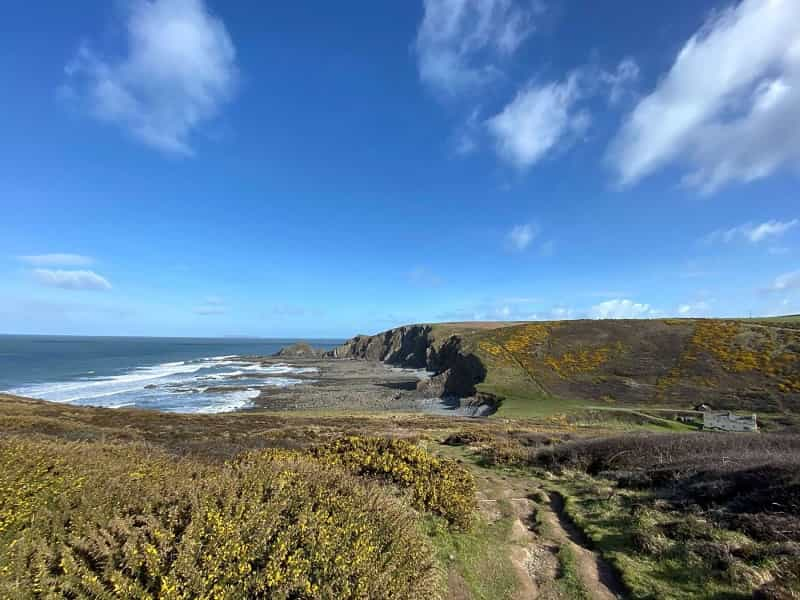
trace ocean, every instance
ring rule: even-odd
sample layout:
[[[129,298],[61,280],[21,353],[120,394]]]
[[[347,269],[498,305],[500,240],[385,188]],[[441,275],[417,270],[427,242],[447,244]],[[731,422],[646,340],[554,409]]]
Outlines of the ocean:
[[[57,402],[114,408],[133,407],[185,413],[217,413],[247,408],[259,394],[260,388],[296,385],[302,381],[292,376],[314,370],[283,363],[267,366],[238,357],[271,355],[284,346],[303,340],[318,348],[329,349],[339,344],[339,340],[112,337],[46,336],[0,335],[0,391]]]

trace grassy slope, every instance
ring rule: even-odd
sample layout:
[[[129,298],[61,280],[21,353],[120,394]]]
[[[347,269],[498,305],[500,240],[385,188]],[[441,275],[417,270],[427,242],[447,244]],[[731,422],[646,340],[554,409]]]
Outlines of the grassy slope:
[[[264,412],[203,416],[161,414],[147,411],[94,409],[0,397],[0,437],[13,435],[62,441],[133,442],[136,447],[143,445],[215,464],[246,449],[269,447],[305,447],[345,433],[420,438],[432,450],[450,455],[449,448],[440,446],[435,442],[450,432],[473,432],[504,449],[511,443],[520,443],[520,456],[528,456],[537,450],[533,443],[549,444],[551,439],[574,437],[574,426],[558,432],[562,422],[545,419],[478,420],[402,415],[346,416],[342,415],[272,414]],[[642,492],[622,490],[609,483],[585,476],[539,477],[537,472],[524,469],[515,476],[517,485],[546,485],[565,494],[569,513],[608,558],[617,564],[633,590],[675,590],[675,597],[712,598],[714,593],[736,593],[738,585],[727,584],[723,573],[710,586],[705,577],[709,567],[696,561],[693,555],[678,554],[666,561],[640,551],[629,538],[632,508],[652,501]],[[427,517],[425,530],[448,577],[448,598],[509,598],[516,584],[507,560],[509,549],[509,522],[505,517],[494,522],[479,521],[476,529],[470,532],[449,531],[438,518]],[[563,598],[580,597],[570,585],[570,578],[565,576],[555,582],[564,587]],[[569,552],[557,553],[561,571],[571,574]],[[711,540],[717,549],[728,542],[728,532],[718,531]],[[668,511],[655,517],[667,523],[680,519],[681,515]],[[504,486],[508,471],[500,470],[494,480]],[[739,436],[713,436],[710,440],[739,441]],[[653,453],[639,452],[623,455],[645,457]],[[730,448],[720,447],[721,455],[730,456]],[[592,428],[592,435],[602,434],[603,428]],[[515,492],[511,497],[524,496],[523,492]],[[650,598],[644,591],[636,597]],[[770,563],[756,567],[771,569]],[[747,570],[745,577],[758,575]],[[686,576],[687,568],[696,575]]]
[[[585,437],[554,443],[547,436],[512,435],[501,438],[459,439],[485,468],[502,469],[546,491],[551,499],[555,493],[563,499],[557,510],[585,536],[587,546],[599,552],[614,569],[627,590],[626,596],[636,600],[679,599],[714,600],[751,598],[754,590],[766,586],[763,598],[796,598],[800,592],[800,522],[798,518],[798,437],[789,435],[704,434],[672,435],[624,435],[608,437]],[[542,507],[546,505],[535,493],[527,495]],[[560,556],[559,561],[569,562],[569,556]]]
[[[503,398],[498,416],[514,418],[551,416],[581,412],[588,406],[602,406],[607,409],[619,409],[625,421],[631,410],[657,407],[686,410],[703,401],[719,408],[749,410],[776,415],[800,411],[800,316],[748,320],[690,319],[538,322],[534,323],[451,323],[434,326],[434,334],[437,341],[457,333],[462,338],[464,347],[478,356],[489,372],[477,389]]]

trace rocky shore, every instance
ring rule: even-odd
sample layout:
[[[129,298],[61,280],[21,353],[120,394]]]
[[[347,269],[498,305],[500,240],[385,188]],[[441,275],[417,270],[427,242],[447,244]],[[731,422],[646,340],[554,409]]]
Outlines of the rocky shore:
[[[312,373],[297,376],[305,383],[283,388],[265,388],[255,401],[255,406],[277,410],[355,410],[420,411],[463,416],[484,416],[492,413],[496,409],[493,399],[477,393],[475,386],[485,378],[486,372],[480,360],[462,347],[461,338],[456,335],[444,335],[429,325],[410,325],[389,330],[373,336],[356,336],[333,350],[323,352],[303,343],[287,346],[271,357],[259,359],[264,365],[289,362],[294,366],[315,369]]]
[[[289,356],[285,353],[280,356],[259,359],[265,366],[289,361],[294,366],[317,370],[292,376],[304,382],[286,387],[265,387],[254,401],[254,407],[272,410],[320,410],[421,412],[459,416],[482,416],[491,413],[491,407],[482,403],[456,397],[441,397],[436,394],[432,374],[424,369],[389,365],[377,360],[361,360],[326,356],[311,358]]]

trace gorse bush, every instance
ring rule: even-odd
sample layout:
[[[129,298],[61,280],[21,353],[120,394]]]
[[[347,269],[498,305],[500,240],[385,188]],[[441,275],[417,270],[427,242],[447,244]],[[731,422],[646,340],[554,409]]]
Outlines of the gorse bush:
[[[181,459],[131,446],[0,440],[0,598],[124,598],[197,599],[288,598],[436,598],[439,576],[430,545],[421,532],[417,515],[379,487],[289,451],[250,452],[224,465]]]
[[[418,509],[438,514],[460,528],[469,525],[475,504],[475,482],[470,472],[453,460],[437,458],[416,445],[405,441],[381,438],[345,437],[312,449],[310,454],[325,464],[342,466],[356,474],[376,477],[393,482],[409,490],[412,502]]]

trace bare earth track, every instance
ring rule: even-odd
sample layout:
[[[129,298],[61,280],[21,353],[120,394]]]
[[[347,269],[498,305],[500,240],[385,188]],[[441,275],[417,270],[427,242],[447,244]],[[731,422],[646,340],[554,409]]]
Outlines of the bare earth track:
[[[587,540],[565,513],[563,499],[558,492],[547,492],[533,478],[502,474],[476,466],[474,470],[479,492],[479,508],[483,517],[490,522],[510,515],[514,519],[509,536],[510,558],[519,581],[515,599],[570,600],[577,594],[592,600],[614,600],[626,597],[624,587],[612,567],[591,548]],[[563,582],[565,575],[559,556],[564,549],[574,560],[573,566],[578,588],[565,586]]]

